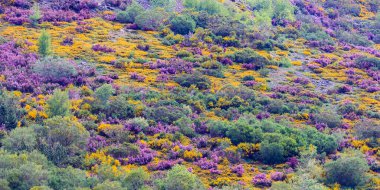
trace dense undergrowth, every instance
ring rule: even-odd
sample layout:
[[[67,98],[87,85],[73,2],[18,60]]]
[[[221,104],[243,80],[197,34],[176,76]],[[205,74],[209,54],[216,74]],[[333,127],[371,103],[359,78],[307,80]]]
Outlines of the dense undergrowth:
[[[184,190],[199,189],[312,189],[377,189],[380,185],[380,70],[380,2],[376,0],[326,0],[322,1],[294,0],[61,0],[54,1],[39,0],[0,0],[0,173],[0,189],[36,190],[91,189],[97,190],[142,189]]]

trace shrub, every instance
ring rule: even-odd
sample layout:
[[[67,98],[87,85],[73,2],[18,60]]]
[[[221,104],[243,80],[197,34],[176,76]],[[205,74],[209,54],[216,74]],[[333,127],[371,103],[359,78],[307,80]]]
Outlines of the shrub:
[[[87,139],[89,137],[89,133],[80,123],[75,121],[71,121],[69,117],[65,117],[55,116],[57,117],[50,118],[44,121],[44,126],[33,126],[37,134],[37,138],[45,143],[39,143],[39,150],[46,155],[48,159],[59,166],[64,166],[71,165],[76,166],[81,165],[81,159],[83,158],[85,151]]]
[[[119,181],[111,181],[107,180],[102,183],[97,184],[93,189],[94,190],[124,190],[124,189]]]
[[[131,5],[127,7],[126,11],[122,11],[117,14],[116,19],[118,21],[122,23],[133,23],[135,22],[135,18],[142,12],[144,11],[143,7],[138,3],[134,1],[133,1]]]
[[[43,30],[38,40],[38,51],[40,55],[45,56],[50,55],[51,53],[51,37],[49,33],[48,34],[46,30]]]
[[[261,143],[260,150],[261,159],[262,159],[264,163],[269,164],[276,164],[281,163],[285,160],[284,149],[279,143],[270,143],[266,141],[265,141]]]
[[[213,137],[225,137],[227,132],[230,127],[229,123],[228,122],[215,120],[208,123],[210,134]]]
[[[325,163],[327,183],[338,183],[343,186],[347,187],[354,188],[359,185],[361,185],[365,183],[367,179],[366,176],[366,172],[370,169],[363,155],[359,152],[349,152],[342,155],[342,157],[330,162],[326,164]]]
[[[363,140],[365,139],[369,139],[368,145],[369,144],[373,147],[374,147],[378,146],[379,142],[376,140],[380,138],[380,128],[379,124],[372,120],[367,119],[357,123],[355,126],[355,132],[358,137]]]
[[[143,168],[137,168],[139,169],[135,169],[129,172],[123,181],[123,186],[130,190],[136,190],[143,189],[145,185],[149,178],[149,174],[142,169]]]
[[[360,35],[352,32],[342,31],[337,33],[339,33],[339,35],[337,37],[340,41],[351,44],[355,45],[368,47],[369,46],[373,45],[373,43],[366,38],[368,37]]]
[[[168,16],[166,12],[164,10],[156,8],[157,9],[149,10],[148,10],[140,14],[135,18],[135,22],[140,29],[147,30],[156,30],[162,26],[163,26],[164,21],[167,17]]]
[[[374,68],[378,70],[380,70],[380,59],[375,57],[370,57],[362,56],[356,59],[355,58],[355,63],[356,67],[366,69]]]
[[[204,11],[212,15],[225,15],[229,13],[224,7],[223,4],[217,1],[211,0],[185,0],[184,2],[184,6],[188,8],[192,8],[198,11]]]
[[[0,90],[0,125],[5,127],[5,128],[10,130],[11,129],[15,128],[17,125],[18,120],[21,116],[21,112],[19,108],[17,107],[18,103],[18,102],[15,97],[6,92],[2,90]]]
[[[79,169],[73,168],[69,166],[70,167],[64,168],[54,168],[49,175],[48,180],[49,187],[50,187],[56,190],[62,190],[76,188],[85,187],[89,187],[90,185],[90,180],[88,179],[92,179],[86,176],[86,172]]]
[[[238,144],[242,142],[244,142],[257,143],[261,141],[263,136],[262,131],[261,129],[257,128],[256,128],[245,121],[241,119],[229,127],[226,133],[226,136],[231,139],[231,140],[234,144]]]
[[[270,63],[268,59],[260,55],[256,52],[253,50],[249,48],[245,48],[245,49],[237,51],[230,55],[227,56],[232,59],[234,62],[241,63],[252,63],[257,64],[260,68]]]
[[[68,93],[64,91],[59,90],[55,90],[52,96],[52,97],[47,100],[48,109],[47,112],[49,116],[49,117],[60,116],[68,116],[70,112],[70,105]]]
[[[194,73],[196,74],[184,74],[175,78],[174,80],[182,86],[185,87],[189,87],[192,85],[193,85],[199,89],[201,90],[205,90],[210,88],[211,86],[211,82],[208,78],[204,76],[199,73]]]
[[[35,5],[33,7],[33,14],[29,17],[33,26],[36,26],[41,18],[42,18],[38,4],[39,3],[35,3]]]
[[[67,60],[62,58],[54,57],[52,57],[48,56],[50,57],[45,57],[40,60],[37,61],[33,66],[33,72],[43,78],[41,79],[45,82],[57,83],[62,85],[66,85],[74,81],[74,80],[78,73],[73,62]]]
[[[157,106],[159,107],[150,108],[145,111],[144,115],[149,119],[153,120],[157,122],[163,122],[161,123],[171,124],[175,121],[183,117],[186,117],[189,113],[189,111],[183,108],[175,106]]]
[[[135,115],[135,111],[134,107],[130,104],[124,95],[119,95],[110,101],[109,105],[110,105],[107,110],[107,116],[116,119],[126,119],[133,118]]]
[[[333,128],[340,127],[341,125],[341,117],[335,112],[327,110],[323,110],[316,114],[314,119],[316,124],[326,124],[329,128]]]
[[[106,107],[107,104],[109,99],[113,94],[114,93],[114,89],[113,89],[112,85],[108,84],[103,84],[103,85],[96,89],[95,92],[95,96],[96,98],[103,107]]]
[[[338,143],[336,138],[331,135],[324,134],[313,128],[309,128],[304,131],[304,132],[306,135],[306,137],[305,137],[308,143],[313,145],[316,146],[317,150],[317,151],[319,154],[323,153],[330,154],[336,151],[338,147]]]
[[[170,22],[171,26],[171,30],[176,33],[184,35],[190,33],[190,32],[194,32],[196,24],[194,20],[188,15],[181,15],[174,17]]]
[[[168,171],[167,175],[164,179],[157,182],[162,189],[181,190],[191,190],[196,189],[200,190],[205,189],[204,185],[202,183],[195,174],[190,173],[186,168],[185,166],[175,165],[172,169]]]
[[[10,132],[9,136],[8,136],[2,141],[4,149],[14,152],[23,151],[31,151],[35,149],[37,143],[36,139],[36,135],[32,128],[22,128],[18,127]]]

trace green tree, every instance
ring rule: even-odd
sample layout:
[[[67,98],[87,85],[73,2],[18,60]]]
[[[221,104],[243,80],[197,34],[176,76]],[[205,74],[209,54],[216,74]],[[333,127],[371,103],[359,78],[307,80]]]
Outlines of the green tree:
[[[16,127],[17,125],[18,120],[21,116],[21,112],[19,108],[17,107],[18,103],[17,98],[7,92],[0,90],[0,125],[4,126],[8,129],[12,129]]]
[[[328,183],[338,183],[343,186],[347,187],[354,188],[365,183],[368,179],[365,172],[369,171],[369,167],[366,160],[363,155],[363,154],[358,151],[353,151],[348,151],[344,153],[341,157],[334,161],[329,162],[325,164],[326,174],[326,178]]]
[[[140,29],[145,30],[156,30],[162,26],[163,26],[165,18],[166,20],[168,16],[168,14],[165,10],[158,8],[156,8],[152,10],[148,10],[140,14],[135,18],[135,22]]]
[[[33,14],[29,17],[32,22],[33,27],[34,26],[37,26],[40,19],[42,18],[40,10],[38,3],[35,3],[32,9],[33,9]]]
[[[39,54],[45,57],[51,54],[51,35],[45,30],[43,30],[38,40],[38,50]]]
[[[173,30],[176,34],[177,33],[184,35],[187,34],[191,32],[194,32],[196,24],[194,20],[195,19],[192,19],[190,15],[178,15],[180,16],[176,16],[170,21],[172,32]]]
[[[82,170],[74,168],[70,166],[66,168],[57,168],[53,169],[51,173],[49,174],[48,181],[49,186],[55,190],[60,190],[73,189],[81,187],[88,187],[92,184],[90,184],[90,180],[86,177],[86,172]]]
[[[142,189],[145,185],[149,178],[149,174],[142,169],[143,168],[137,168],[139,169],[135,169],[129,172],[123,181],[123,186],[124,186],[129,190],[138,190]]]
[[[135,1],[133,1],[131,5],[127,7],[126,11],[122,11],[117,14],[116,20],[122,23],[134,23],[137,16],[144,11],[143,7],[138,3]]]
[[[64,91],[59,90],[55,90],[51,98],[48,99],[47,102],[48,107],[47,112],[49,116],[49,117],[60,116],[68,116],[70,112],[69,107],[70,109],[70,105],[68,93]]]
[[[16,128],[10,132],[9,136],[6,137],[2,142],[5,149],[13,152],[24,151],[30,151],[34,150],[37,143],[36,139],[36,135],[33,129],[28,127],[19,128],[21,127],[17,128]]]
[[[196,175],[191,173],[187,170],[185,166],[175,165],[172,169],[168,171],[167,176],[163,180],[159,180],[158,182],[160,189],[165,190],[191,190],[195,189],[200,190],[205,189],[204,185],[202,183]]]
[[[95,190],[127,190],[127,189],[122,187],[120,182],[116,181],[112,181],[106,180],[105,182],[98,184],[92,189]]]
[[[282,146],[278,143],[275,142],[271,143],[265,141],[261,143],[260,150],[260,154],[262,159],[264,163],[269,164],[277,164],[283,162],[285,159],[285,152],[283,146]]]

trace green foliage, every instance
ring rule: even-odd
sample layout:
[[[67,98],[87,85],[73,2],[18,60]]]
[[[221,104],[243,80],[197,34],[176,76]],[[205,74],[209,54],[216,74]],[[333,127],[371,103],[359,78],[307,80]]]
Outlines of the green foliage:
[[[116,181],[110,181],[108,180],[104,182],[96,185],[93,189],[94,190],[127,190],[127,189],[122,187],[120,182]]]
[[[29,17],[32,22],[33,27],[34,26],[37,26],[40,19],[42,18],[40,10],[38,3],[35,3],[33,6],[33,14]]]
[[[4,151],[0,151],[0,179],[6,179],[2,183],[6,184],[8,181],[8,186],[10,189],[21,190],[28,190],[34,186],[46,185],[47,181],[48,173],[47,159],[42,155],[38,152],[35,151],[30,153],[12,154],[8,153]]]
[[[175,16],[170,22],[171,26],[171,30],[176,33],[184,35],[190,33],[190,32],[194,32],[196,24],[195,22],[190,15],[178,15],[180,16]]]
[[[379,146],[379,144],[378,140],[380,137],[380,128],[379,124],[372,120],[367,119],[357,123],[355,126],[355,132],[358,137],[363,140],[368,139],[369,139],[369,142],[367,142],[371,147],[375,147]]]
[[[164,8],[168,11],[173,11],[176,5],[176,1],[174,0],[149,0],[150,4],[154,7],[157,7]]]
[[[321,110],[320,112],[315,114],[315,122],[318,123],[325,124],[330,128],[336,128],[340,126],[341,124],[341,118],[337,113],[330,110]]]
[[[5,90],[0,90],[0,125],[4,126],[8,129],[12,129],[16,127],[17,125],[18,119],[19,119],[21,115],[21,111],[20,110],[17,106],[17,99],[13,96],[7,92],[3,91]]]
[[[184,87],[189,87],[193,85],[199,89],[200,90],[205,90],[210,88],[211,86],[211,82],[208,78],[204,76],[199,73],[194,73],[196,74],[184,74],[179,76],[174,79],[177,83]]]
[[[138,3],[134,1],[133,1],[131,5],[127,7],[126,11],[122,11],[118,12],[116,16],[116,20],[122,23],[134,23],[137,16],[144,11],[143,7]]]
[[[324,31],[323,32],[323,28],[319,27],[318,26],[318,25],[313,24],[309,23],[311,24],[303,24],[301,28],[301,36],[307,40],[312,41],[317,41],[322,45],[333,45],[334,43],[333,39]]]
[[[57,168],[53,169],[51,173],[49,174],[48,181],[49,187],[53,188],[55,190],[63,190],[76,188],[83,187],[90,187],[90,182],[86,176],[86,172],[78,169],[73,168],[70,166],[66,168]]]
[[[146,172],[140,167],[141,168],[135,169],[129,172],[123,181],[123,186],[127,188],[129,190],[138,190],[143,189],[143,188],[148,180],[149,180],[149,174]]]
[[[224,15],[228,14],[228,9],[227,11],[223,4],[218,1],[214,0],[184,0],[184,6],[187,8],[194,9],[197,11],[204,11],[208,13],[209,14],[214,15],[218,14],[219,15]]]
[[[45,154],[49,160],[59,166],[73,165],[74,166],[80,165],[85,152],[86,144],[89,133],[81,124],[75,121],[71,121],[69,117],[65,117],[55,116],[57,117],[50,118],[44,121],[44,126],[33,126],[37,134],[37,138],[44,142],[39,144],[39,148],[43,154]]]
[[[368,37],[363,35],[362,35],[354,33],[354,32],[341,31],[337,33],[339,34],[336,38],[343,42],[359,46],[364,46],[366,47],[371,46],[374,44],[366,38]]]
[[[264,66],[269,64],[270,62],[268,59],[260,55],[255,51],[249,48],[245,48],[245,49],[237,51],[232,54],[231,54],[227,56],[232,59],[234,62],[241,63],[253,63],[259,67],[261,68]]]
[[[192,120],[187,117],[183,117],[174,122],[174,125],[179,127],[181,133],[185,135],[186,136],[190,137],[190,138],[195,136],[196,133],[195,132],[193,128],[192,129],[192,124],[193,124]]]
[[[17,128],[11,131],[9,135],[2,141],[4,149],[14,152],[23,151],[31,151],[35,149],[37,143],[36,139],[36,135],[33,129],[28,127],[25,127],[21,128]]]
[[[65,59],[57,57],[53,57],[49,56],[41,59],[36,62],[33,66],[33,71],[40,76],[43,77],[44,80],[48,82],[52,82],[62,84],[66,84],[71,80],[69,79],[74,77],[78,74],[74,64],[71,62]]]
[[[45,30],[43,30],[38,40],[38,50],[39,54],[45,57],[46,56],[50,55],[52,50],[51,49],[51,37],[49,33]]]
[[[338,147],[337,138],[336,140],[333,136],[322,133],[313,128],[309,128],[304,131],[305,132],[307,141],[311,144],[317,147],[317,149],[318,153],[322,153],[325,152],[326,154],[330,154],[334,152]]]
[[[295,8],[291,3],[290,1],[286,0],[247,0],[247,2],[251,10],[253,10],[255,16],[254,20],[256,24],[262,27],[267,26],[271,26],[271,23],[272,19],[281,20],[286,20],[293,21],[295,20],[295,16],[294,14]]]
[[[228,122],[215,120],[216,121],[212,120],[212,121],[208,123],[210,134],[211,136],[216,137],[225,137],[227,132],[231,126],[230,126]]]
[[[98,100],[101,105],[106,106],[110,97],[113,95],[114,91],[112,85],[108,84],[103,84],[103,85],[96,89],[95,92],[95,96],[97,100]]]
[[[380,59],[375,57],[373,57],[361,56],[355,60],[355,65],[359,68],[372,68],[378,70],[380,70]]]
[[[47,112],[49,116],[49,117],[60,116],[68,116],[70,112],[70,105],[68,93],[64,91],[59,90],[55,90],[52,96],[52,97],[47,100],[48,109]]]
[[[156,30],[163,26],[164,22],[168,17],[168,15],[163,9],[157,8],[156,9],[150,10],[145,11],[140,14],[135,18],[135,22],[140,29],[147,30]]]
[[[233,144],[238,144],[241,142],[246,142],[257,143],[261,141],[262,139],[262,130],[251,125],[246,121],[244,120],[238,120],[237,122],[232,125],[231,126],[226,133],[226,136],[231,139],[231,142],[235,143]]]
[[[157,181],[160,190],[191,190],[196,189],[201,190],[205,189],[204,185],[202,183],[195,174],[190,173],[186,168],[185,166],[175,165],[172,169],[168,171],[167,175],[164,179],[160,180]]]
[[[348,151],[335,161],[330,162],[325,165],[327,182],[330,183],[338,183],[343,186],[348,187],[354,188],[360,185],[363,185],[367,180],[366,172],[370,169],[365,158],[363,154],[357,151]]]
[[[114,98],[115,99],[110,100],[109,106],[107,110],[107,116],[110,117],[120,119],[126,119],[133,118],[135,115],[135,110],[133,106],[128,101],[125,95],[120,95]]]
[[[181,118],[185,117],[190,114],[190,111],[185,109],[181,107],[175,106],[159,106],[155,108],[150,108],[146,110],[144,114],[147,118],[157,122],[168,123],[166,124],[171,124]]]
[[[264,163],[269,164],[277,164],[282,162],[285,160],[284,149],[279,143],[270,143],[266,141],[265,141],[261,143],[260,150],[261,159],[262,159]]]

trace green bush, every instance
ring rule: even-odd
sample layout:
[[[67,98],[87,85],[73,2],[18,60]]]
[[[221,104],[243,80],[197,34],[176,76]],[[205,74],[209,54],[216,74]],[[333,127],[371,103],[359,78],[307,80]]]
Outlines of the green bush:
[[[21,114],[21,110],[17,107],[18,103],[17,99],[13,96],[7,92],[0,90],[0,125],[4,125],[8,130],[15,128],[17,125],[18,119],[20,118]]]
[[[195,174],[190,173],[186,168],[185,166],[175,165],[172,169],[168,171],[167,175],[164,179],[156,181],[159,187],[159,189],[164,190],[194,190],[192,189],[202,190],[206,189],[203,184],[198,178]]]
[[[354,33],[355,32],[340,31],[339,33],[338,31],[337,39],[338,39],[343,42],[359,46],[363,46],[367,47],[373,45],[373,42],[369,41],[366,36]]]
[[[107,180],[102,183],[97,184],[93,189],[94,190],[127,190],[127,189],[122,187],[121,183],[118,181],[111,181]]]
[[[135,111],[134,106],[129,103],[125,95],[119,95],[110,101],[109,106],[107,110],[107,116],[110,117],[117,119],[126,119],[133,118],[135,115]]]
[[[144,11],[143,7],[138,3],[134,1],[133,1],[131,5],[127,7],[126,11],[121,11],[117,13],[116,20],[122,23],[134,23],[137,16]]]
[[[45,31],[47,30],[43,30],[38,40],[38,51],[40,55],[45,56],[50,55],[51,53],[51,38],[50,34]]]
[[[138,190],[143,189],[143,188],[148,180],[149,180],[149,174],[142,169],[143,168],[139,168],[137,169],[131,170],[127,175],[123,181],[123,186],[127,188],[129,190]]]
[[[157,8],[156,9],[150,10],[145,11],[140,14],[135,18],[135,22],[140,29],[145,30],[156,30],[160,28],[164,24],[164,20],[167,19],[168,15],[164,10]]]
[[[242,142],[258,143],[262,140],[263,136],[262,130],[251,125],[246,121],[244,120],[239,120],[229,127],[227,133],[226,131],[226,136],[231,139],[231,143],[238,144]]]
[[[107,104],[109,99],[113,94],[115,92],[112,86],[113,85],[107,84],[103,84],[103,85],[96,89],[95,92],[95,97],[99,103],[105,107],[106,107]]]
[[[189,87],[192,85],[193,85],[199,89],[201,90],[205,90],[210,88],[211,86],[211,82],[208,78],[204,76],[199,73],[194,73],[196,74],[184,74],[177,77],[174,80],[183,87]]]
[[[37,139],[40,139],[43,143],[38,144],[40,151],[45,154],[48,159],[54,163],[59,166],[64,166],[71,165],[76,166],[81,165],[83,157],[84,157],[87,140],[89,133],[79,122],[73,121],[68,117],[64,117],[56,116],[57,117],[50,118],[44,121],[44,126],[33,126],[33,127],[37,134]]]
[[[49,117],[60,116],[68,116],[70,112],[70,105],[68,93],[64,91],[59,90],[55,90],[52,96],[47,101],[48,108],[47,111]]]
[[[363,155],[359,152],[350,152],[342,155],[342,157],[334,161],[328,162],[330,163],[325,164],[326,172],[326,176],[327,182],[332,184],[334,183],[338,183],[343,186],[346,187],[354,188],[360,185],[363,185],[367,181],[366,172],[370,170],[366,160]]]
[[[16,128],[10,132],[9,136],[8,136],[2,141],[4,149],[14,152],[23,151],[31,151],[35,149],[37,143],[36,139],[36,135],[33,129],[28,127],[25,127],[21,128]]]
[[[60,84],[65,85],[71,82],[71,79],[78,75],[75,65],[71,62],[63,58],[56,57],[52,57],[48,56],[50,57],[45,57],[37,61],[33,66],[33,71],[40,76],[47,82],[59,83]]]
[[[191,32],[194,32],[196,24],[193,18],[189,15],[178,15],[180,16],[175,16],[170,22],[171,26],[171,30],[176,33],[181,34],[183,35],[188,34]]]
[[[261,143],[260,149],[260,153],[262,161],[267,164],[277,164],[282,162],[285,160],[284,153],[284,148],[278,143],[269,143],[266,141],[265,141]]]
[[[379,146],[379,144],[378,140],[380,137],[380,125],[373,120],[366,119],[368,120],[359,121],[355,126],[355,132],[358,138],[362,140],[369,139],[369,142],[367,142],[371,147],[375,147]]]
[[[253,63],[256,65],[260,65],[258,66],[262,67],[269,64],[270,62],[268,59],[260,55],[255,51],[249,48],[245,48],[245,49],[237,51],[232,54],[227,56],[227,57],[232,59],[234,62],[241,63]]]
[[[340,117],[337,113],[330,110],[321,110],[320,112],[315,114],[315,123],[319,124],[317,123],[325,124],[330,128],[336,128],[341,126],[341,115]]]
[[[60,190],[73,189],[83,187],[90,187],[91,183],[88,177],[87,179],[86,172],[76,168],[68,167],[66,168],[54,168],[50,174],[49,173],[48,181],[48,185],[55,190]]]

